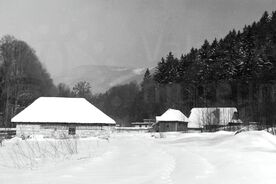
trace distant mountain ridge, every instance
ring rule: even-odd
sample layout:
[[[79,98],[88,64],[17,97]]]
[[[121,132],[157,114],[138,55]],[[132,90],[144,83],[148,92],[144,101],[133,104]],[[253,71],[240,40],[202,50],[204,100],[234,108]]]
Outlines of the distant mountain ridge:
[[[98,93],[102,93],[106,91],[110,88],[116,85],[129,83],[130,82],[135,81],[139,83],[142,81],[145,72],[147,68],[137,68],[119,67],[115,66],[97,65],[85,65],[77,67],[76,67],[71,70],[65,74],[59,76],[53,77],[53,79],[56,84],[60,83],[64,83],[72,87],[78,82],[81,81],[86,81],[90,83],[92,87],[92,92],[93,94]]]

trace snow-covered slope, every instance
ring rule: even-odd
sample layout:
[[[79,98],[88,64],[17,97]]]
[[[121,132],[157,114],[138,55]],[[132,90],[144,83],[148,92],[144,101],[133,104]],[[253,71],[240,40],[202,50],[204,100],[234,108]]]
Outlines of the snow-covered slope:
[[[56,84],[61,83],[61,82],[67,84],[71,87],[75,85],[77,82],[82,81],[86,81],[90,83],[92,87],[92,92],[95,93],[104,92],[110,88],[111,87],[120,84],[125,84],[130,82],[133,81],[141,82],[144,74],[146,70],[146,68],[133,68],[121,67],[98,65],[85,65],[87,66],[83,66],[77,67],[73,69],[66,74],[59,76],[54,77],[54,80]]]
[[[32,169],[17,169],[10,167],[15,162],[20,162],[19,158],[26,158],[19,154],[16,157],[14,149],[19,145],[28,144],[24,141],[15,143],[9,142],[4,142],[4,147],[0,147],[0,183],[16,184],[19,180],[21,184],[34,183],[72,183],[82,183],[109,184],[144,184],[148,183],[155,184],[222,184],[234,184],[238,183],[247,184],[253,184],[257,183],[272,184],[276,183],[276,177],[275,173],[276,167],[276,137],[266,132],[262,131],[258,132],[254,131],[250,132],[243,132],[236,135],[232,132],[202,133],[191,133],[187,134],[175,133],[164,133],[163,139],[157,139],[150,136],[152,134],[116,134],[111,137],[109,144],[106,140],[97,142],[89,139],[80,139],[77,155],[83,156],[70,157],[64,161],[50,159],[50,162],[43,163],[39,160],[34,160],[41,165]],[[52,155],[48,152],[45,156]],[[43,140],[46,143],[50,142]],[[12,156],[7,155],[12,153]]]

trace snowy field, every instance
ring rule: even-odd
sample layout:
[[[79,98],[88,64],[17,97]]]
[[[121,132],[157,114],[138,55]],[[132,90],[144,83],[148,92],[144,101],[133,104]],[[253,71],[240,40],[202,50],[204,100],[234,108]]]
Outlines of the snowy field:
[[[28,184],[32,183],[39,184],[44,184],[48,183],[55,184],[68,183],[119,184],[191,184],[203,183],[206,184],[254,184],[260,183],[264,184],[268,183],[272,184],[276,183],[276,137],[263,131],[258,132],[253,131],[251,132],[243,132],[234,136],[232,132],[202,133],[191,133],[187,134],[175,133],[168,133],[160,135],[162,138],[156,138],[149,134],[113,134],[109,141],[102,139],[92,138],[72,140],[56,140],[35,138],[27,141],[18,140],[14,139],[3,143],[4,144],[0,149],[0,184]],[[160,134],[154,134],[158,137]]]

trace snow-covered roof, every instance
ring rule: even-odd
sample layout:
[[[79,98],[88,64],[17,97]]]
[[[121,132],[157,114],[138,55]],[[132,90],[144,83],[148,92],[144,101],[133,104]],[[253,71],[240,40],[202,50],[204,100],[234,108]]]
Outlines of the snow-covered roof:
[[[115,124],[115,121],[86,100],[83,98],[75,98],[53,97],[41,97],[37,99],[30,105],[21,112],[11,119],[12,122],[23,122],[36,123],[34,122],[43,123],[90,123]]]
[[[230,122],[234,122],[233,117],[234,119],[234,113],[237,112],[237,108],[233,107],[210,107],[206,108],[193,108],[189,117],[188,129],[189,128],[199,128],[203,127],[203,125],[211,124],[226,125]]]
[[[165,113],[160,116],[156,116],[156,120],[157,122],[160,121],[173,121],[188,122],[188,118],[180,111],[175,109],[168,109]]]

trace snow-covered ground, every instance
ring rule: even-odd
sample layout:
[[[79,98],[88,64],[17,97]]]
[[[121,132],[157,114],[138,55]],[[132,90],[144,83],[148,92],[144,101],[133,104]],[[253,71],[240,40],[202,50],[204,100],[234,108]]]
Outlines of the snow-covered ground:
[[[160,136],[156,133],[154,137],[152,134],[113,134],[109,141],[95,138],[80,139],[70,142],[70,146],[65,142],[58,142],[55,140],[48,140],[34,139],[27,142],[14,140],[4,142],[4,146],[0,148],[0,183],[3,184],[52,183],[50,184],[73,183],[114,184],[179,184],[186,183],[223,184],[234,183],[232,184],[276,183],[276,137],[263,131],[258,132],[254,131],[250,132],[245,132],[235,135],[231,132],[222,132],[213,133],[191,133],[187,134],[175,133],[166,133],[161,135],[162,138],[155,138]],[[47,150],[47,154],[43,155],[41,149]],[[55,151],[57,147],[61,153]],[[35,146],[39,143],[39,147]],[[71,154],[72,149],[74,153]]]

